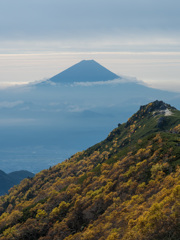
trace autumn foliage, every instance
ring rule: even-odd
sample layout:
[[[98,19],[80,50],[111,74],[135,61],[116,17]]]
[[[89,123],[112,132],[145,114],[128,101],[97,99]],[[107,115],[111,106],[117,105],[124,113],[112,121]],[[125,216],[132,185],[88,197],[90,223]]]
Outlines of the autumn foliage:
[[[162,113],[154,115],[153,103],[143,107],[125,124],[120,125],[114,129],[104,141],[82,152],[77,153],[69,159],[62,163],[40,172],[34,178],[23,180],[20,185],[13,187],[8,194],[0,198],[0,239],[5,240],[53,240],[114,240],[118,239],[127,240],[175,240],[180,239],[180,136],[179,128],[180,120],[180,112],[172,108],[173,115],[167,117],[167,124],[160,130],[157,126],[157,122]],[[148,112],[148,107],[152,109]]]

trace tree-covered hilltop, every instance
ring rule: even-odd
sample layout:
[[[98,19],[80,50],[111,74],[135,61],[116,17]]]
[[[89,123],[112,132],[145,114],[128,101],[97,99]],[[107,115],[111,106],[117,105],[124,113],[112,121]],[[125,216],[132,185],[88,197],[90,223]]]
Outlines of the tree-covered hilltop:
[[[161,101],[156,101],[145,106],[141,106],[139,111],[132,116],[126,123],[118,125],[105,140],[82,152],[77,153],[67,160],[47,170],[41,171],[32,179],[24,179],[20,185],[13,187],[8,194],[0,198],[0,240],[7,240],[33,240],[37,239],[42,240],[62,239],[71,240],[114,240],[118,239],[127,240],[175,240],[180,239],[180,136],[180,111]]]

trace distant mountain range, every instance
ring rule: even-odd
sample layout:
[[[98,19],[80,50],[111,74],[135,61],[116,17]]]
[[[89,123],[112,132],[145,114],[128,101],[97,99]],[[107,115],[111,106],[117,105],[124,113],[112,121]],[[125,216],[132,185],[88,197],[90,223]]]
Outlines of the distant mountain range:
[[[4,194],[8,193],[8,190],[15,185],[19,184],[24,178],[26,178],[30,177],[30,178],[34,176],[34,174],[28,171],[24,171],[24,170],[12,172],[8,174],[7,175],[4,171],[0,170],[0,195],[4,195]]]

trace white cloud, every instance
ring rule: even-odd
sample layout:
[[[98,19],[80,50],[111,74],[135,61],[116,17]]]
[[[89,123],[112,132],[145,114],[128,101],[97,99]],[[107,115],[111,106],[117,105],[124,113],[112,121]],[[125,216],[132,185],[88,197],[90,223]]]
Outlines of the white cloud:
[[[19,126],[26,125],[30,125],[36,123],[36,120],[35,119],[27,118],[29,119],[21,118],[9,118],[5,119],[0,119],[0,126],[17,126],[21,125]]]
[[[23,101],[15,101],[13,102],[3,101],[1,102],[0,103],[0,108],[12,108],[17,106],[23,104]]]
[[[134,82],[140,84],[145,84],[144,82],[140,81],[135,78],[131,77],[124,77],[120,78],[112,80],[103,81],[87,82],[76,82],[70,85],[73,86],[83,86],[87,87],[91,86],[104,85],[114,85],[121,84],[129,82]]]
[[[81,107],[77,105],[71,105],[69,106],[68,107],[68,112],[77,113],[83,112],[83,111],[88,109]]]

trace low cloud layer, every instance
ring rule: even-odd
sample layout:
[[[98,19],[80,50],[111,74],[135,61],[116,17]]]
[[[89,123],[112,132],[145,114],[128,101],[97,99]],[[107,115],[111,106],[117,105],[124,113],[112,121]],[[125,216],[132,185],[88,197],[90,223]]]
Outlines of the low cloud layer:
[[[126,83],[131,82],[139,84],[146,85],[143,81],[140,81],[135,78],[131,77],[121,77],[123,78],[113,79],[115,80],[102,81],[86,82],[76,82],[73,84],[71,84],[72,88],[74,86],[84,86],[84,87],[105,85],[114,85]]]
[[[31,118],[4,118],[0,119],[0,127],[5,126],[27,126],[31,125],[32,126],[33,124],[37,124],[37,121],[35,119]]]
[[[15,101],[13,102],[3,101],[1,102],[0,103],[0,108],[12,108],[17,106],[23,104],[23,101]]]

